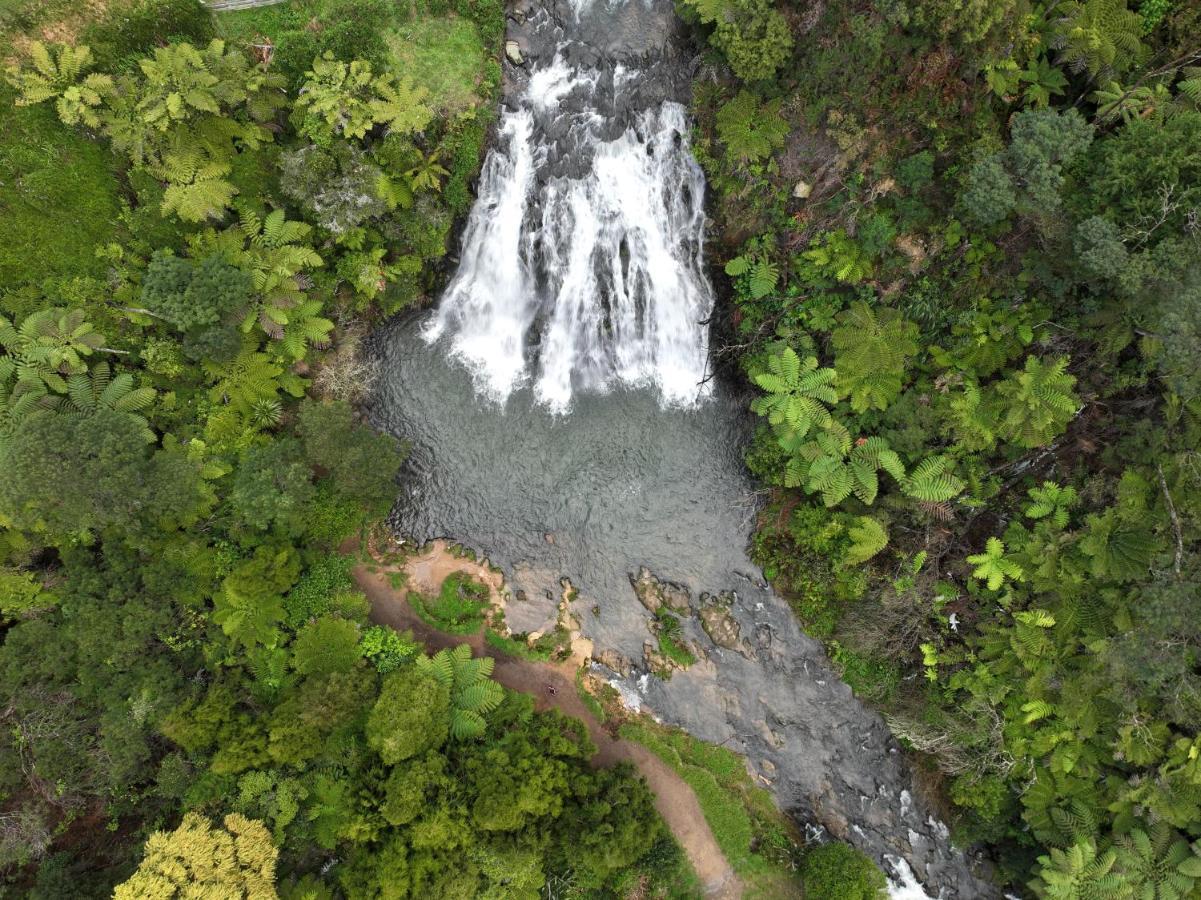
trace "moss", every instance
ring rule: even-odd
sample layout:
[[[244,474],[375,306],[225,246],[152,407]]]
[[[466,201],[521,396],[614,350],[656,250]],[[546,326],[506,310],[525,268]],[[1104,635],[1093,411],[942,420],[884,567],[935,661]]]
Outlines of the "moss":
[[[435,18],[422,18],[407,22],[385,33],[389,54],[389,65],[393,70],[407,75],[430,92],[428,103],[441,114],[454,115],[473,107],[485,99],[478,90],[484,75],[485,49],[478,30],[474,23],[458,16],[451,15]]]
[[[7,290],[55,276],[104,276],[107,264],[96,257],[96,248],[116,239],[119,211],[118,160],[102,145],[59,123],[52,104],[23,108],[14,107],[12,90],[0,85],[0,188],[0,218],[4,223],[4,239],[0,244],[0,283]]]

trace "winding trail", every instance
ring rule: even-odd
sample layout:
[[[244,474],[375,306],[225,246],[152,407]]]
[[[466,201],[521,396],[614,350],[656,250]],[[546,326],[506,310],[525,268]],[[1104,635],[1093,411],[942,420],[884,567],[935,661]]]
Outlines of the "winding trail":
[[[511,657],[487,645],[481,632],[467,636],[451,635],[432,628],[417,616],[407,601],[407,588],[392,588],[387,573],[402,571],[408,576],[408,584],[422,593],[435,593],[446,575],[456,571],[469,573],[496,590],[498,576],[481,563],[455,558],[440,546],[424,553],[408,558],[403,566],[379,566],[375,573],[360,563],[352,571],[353,578],[370,600],[372,621],[401,630],[409,630],[432,651],[467,642],[476,656],[489,656],[495,660],[493,678],[507,688],[532,695],[538,710],[552,707],[583,721],[597,750],[591,761],[595,767],[609,767],[624,761],[635,766],[654,794],[656,808],[685,852],[704,887],[704,896],[716,900],[739,900],[743,893],[742,885],[718,845],[690,786],[668,765],[643,745],[611,736],[580,699],[575,689],[574,668],[568,663],[538,662]]]

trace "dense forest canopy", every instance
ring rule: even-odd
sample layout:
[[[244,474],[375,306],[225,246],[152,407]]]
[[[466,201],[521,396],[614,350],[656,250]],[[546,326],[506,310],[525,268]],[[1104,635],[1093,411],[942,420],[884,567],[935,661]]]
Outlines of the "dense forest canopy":
[[[112,0],[95,8],[53,0],[0,0],[5,79],[0,91],[0,498],[0,865],[12,896],[174,897],[201,883],[217,897],[693,897],[695,888],[643,782],[628,768],[596,769],[583,726],[493,682],[491,662],[455,649],[429,655],[410,636],[370,623],[343,547],[387,512],[405,447],[363,425],[355,411],[374,375],[361,343],[372,321],[427,302],[442,280],[453,225],[467,208],[498,95],[505,10],[499,0],[301,0],[217,15],[192,0]],[[961,843],[985,845],[1010,890],[1057,900],[1201,897],[1201,6],[1180,0],[859,0],[853,3],[678,0],[701,55],[694,86],[695,148],[710,182],[713,277],[723,296],[713,320],[713,356],[757,389],[748,466],[771,490],[753,541],[757,560],[860,697],[877,706],[919,763]],[[853,899],[877,895],[883,876],[847,847],[835,843],[799,858],[795,893]]]
[[[734,292],[718,354],[735,359],[762,393],[753,410],[763,418],[747,463],[775,489],[756,536],[756,555],[811,634],[822,636],[847,682],[881,708],[895,734],[924,756],[931,779],[943,789],[961,841],[993,844],[1003,876],[1041,897],[1189,897],[1201,890],[1201,631],[1201,555],[1201,396],[1196,364],[1201,348],[1201,11],[1194,3],[1111,0],[1041,4],[960,0],[778,5],[742,0],[681,0],[682,14],[708,38],[707,69],[694,85],[701,159],[715,191],[714,214]]]

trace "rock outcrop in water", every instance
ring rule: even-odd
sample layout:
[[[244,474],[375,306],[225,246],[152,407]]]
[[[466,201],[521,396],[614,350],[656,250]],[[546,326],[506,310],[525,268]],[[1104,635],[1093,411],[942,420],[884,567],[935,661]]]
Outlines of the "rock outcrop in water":
[[[376,423],[415,444],[392,520],[395,529],[419,541],[446,536],[482,551],[508,572],[513,589],[553,610],[562,576],[579,589],[575,612],[597,660],[608,665],[625,691],[665,720],[744,754],[784,808],[867,851],[901,879],[911,865],[932,897],[996,898],[913,789],[912,770],[879,716],[863,707],[833,672],[820,645],[801,632],[786,604],[770,592],[743,551],[756,503],[740,455],[748,434],[746,399],[718,380],[706,381],[706,317],[713,299],[701,267],[704,183],[687,147],[686,65],[670,0],[595,0],[593,7],[545,0],[516,8],[509,35],[522,65],[507,64],[505,110],[464,238],[461,266],[432,318],[400,321],[375,336],[383,373],[371,410]],[[674,608],[686,639],[704,658],[666,681],[647,676],[644,653],[656,603]],[[493,399],[481,403],[472,386]]]

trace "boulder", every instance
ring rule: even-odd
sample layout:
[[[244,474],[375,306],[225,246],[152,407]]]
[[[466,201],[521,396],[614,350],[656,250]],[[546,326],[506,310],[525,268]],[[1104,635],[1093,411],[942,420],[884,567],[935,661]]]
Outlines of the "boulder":
[[[525,60],[518,42],[514,40],[508,40],[505,44],[505,53],[507,58],[513,65],[520,66],[524,65]]]
[[[691,605],[691,595],[684,586],[658,580],[645,566],[640,568],[637,576],[630,576],[631,583],[640,602],[653,615],[664,605],[676,612],[689,613]]]

